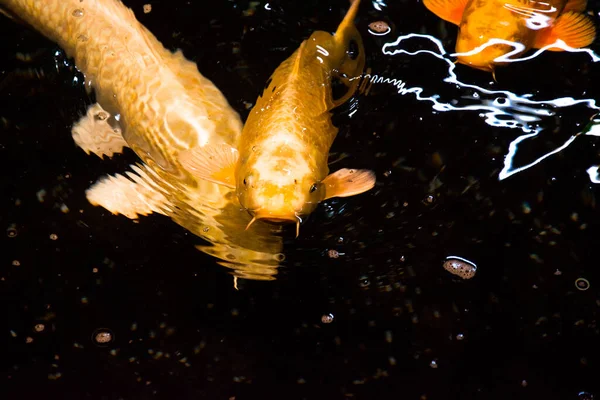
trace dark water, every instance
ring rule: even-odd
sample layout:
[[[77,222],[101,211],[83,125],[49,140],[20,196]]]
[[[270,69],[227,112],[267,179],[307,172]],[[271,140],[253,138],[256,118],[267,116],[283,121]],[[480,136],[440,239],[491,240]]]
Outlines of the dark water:
[[[580,134],[595,112],[593,99],[600,99],[600,68],[587,53],[547,53],[498,71],[496,84],[487,73],[457,65],[455,81],[445,82],[453,58],[443,57],[430,37],[412,37],[393,45],[397,38],[414,33],[435,37],[452,54],[456,30],[415,2],[391,2],[381,11],[365,0],[357,25],[363,36],[374,82],[368,94],[356,97],[357,110],[350,119],[347,107],[335,114],[341,130],[332,151],[346,156],[334,166],[375,169],[379,181],[368,194],[325,202],[302,227],[300,238],[285,241],[286,261],[273,282],[240,280],[236,291],[229,271],[193,247],[202,241],[165,217],[148,216],[136,223],[89,204],[83,192],[101,175],[124,171],[135,158],[130,152],[109,161],[86,155],[71,141],[70,128],[92,101],[75,77],[80,76],[53,44],[31,30],[2,18],[0,25],[0,226],[7,231],[0,239],[0,291],[3,301],[1,398],[120,399],[374,399],[589,399],[600,396],[598,261],[595,251],[600,239],[596,207],[595,165],[600,164],[597,136]],[[269,75],[314,29],[333,31],[347,8],[347,1],[270,2],[268,11],[262,1],[252,16],[243,16],[249,2],[218,1],[204,7],[183,2],[154,2],[151,14],[143,14],[141,1],[127,1],[138,17],[170,49],[181,48],[222,91],[244,118]],[[460,256],[477,264],[477,276],[467,281],[450,274],[441,266],[447,256]],[[369,22],[387,20],[393,31],[382,37],[369,34]],[[590,282],[587,291],[575,286],[580,277]],[[98,334],[108,333],[111,343],[97,343]],[[569,105],[557,98],[589,101]],[[600,6],[596,1],[587,7],[597,15]],[[421,99],[437,95],[434,102]]]

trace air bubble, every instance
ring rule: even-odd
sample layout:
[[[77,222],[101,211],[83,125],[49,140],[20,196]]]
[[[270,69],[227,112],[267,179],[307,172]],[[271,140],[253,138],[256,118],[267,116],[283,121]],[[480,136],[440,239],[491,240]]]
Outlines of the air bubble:
[[[330,313],[329,314],[323,315],[321,318],[321,322],[325,324],[329,324],[329,323],[333,322],[334,319],[334,315]]]
[[[93,343],[100,347],[105,347],[114,342],[115,338],[114,334],[110,329],[104,328],[100,328],[95,330],[92,334],[91,338]]]
[[[446,260],[443,265],[443,266],[447,271],[464,279],[470,279],[474,277],[477,270],[477,266],[472,262],[463,258],[458,257],[454,256],[446,257]]]
[[[80,18],[84,16],[84,11],[81,9],[76,9],[72,12],[72,16],[78,18]]]
[[[590,282],[587,279],[583,278],[578,278],[575,282],[575,286],[578,290],[583,291],[584,291],[588,290],[590,286]]]
[[[16,224],[11,224],[7,229],[7,236],[11,238],[13,238],[17,236],[18,234],[17,227],[16,229]]]

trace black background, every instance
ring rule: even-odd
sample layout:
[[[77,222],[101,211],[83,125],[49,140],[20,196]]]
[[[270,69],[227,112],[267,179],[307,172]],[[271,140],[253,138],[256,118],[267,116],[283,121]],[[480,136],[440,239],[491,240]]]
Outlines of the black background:
[[[51,42],[26,27],[0,19],[0,228],[16,227],[17,237],[0,236],[1,363],[0,390],[3,398],[120,399],[374,399],[590,399],[599,394],[598,266],[597,189],[585,171],[600,160],[595,137],[580,136],[567,149],[504,181],[497,180],[509,143],[523,132],[488,126],[476,111],[435,113],[428,102],[419,101],[412,95],[399,95],[390,85],[375,85],[369,95],[357,96],[358,111],[351,119],[344,107],[335,114],[341,132],[331,151],[349,155],[336,165],[375,169],[378,186],[368,194],[326,202],[303,225],[300,238],[285,241],[286,262],[273,282],[239,281],[235,291],[229,271],[193,247],[203,242],[165,217],[148,216],[136,223],[88,204],[84,191],[101,175],[124,171],[135,158],[131,151],[104,162],[75,148],[69,130],[93,99],[84,92],[80,75]],[[253,103],[270,74],[314,29],[333,31],[347,10],[347,1],[276,1],[259,4],[253,16],[243,16],[250,3],[220,0],[214,2],[152,1],[152,13],[143,14],[141,0],[125,2],[168,49],[181,48],[222,91],[244,119],[248,113],[243,102]],[[472,94],[467,90],[442,84],[445,66],[431,57],[385,56],[381,44],[411,32],[426,33],[442,39],[446,48],[452,50],[457,28],[441,21],[416,1],[391,2],[381,13],[365,0],[356,22],[365,42],[368,67],[378,74],[413,82],[443,97]],[[599,98],[600,67],[583,54],[545,53],[533,60],[498,70],[496,84],[487,73],[458,66],[461,81],[549,100],[554,97]],[[592,109],[557,109],[538,139],[518,153],[524,164],[557,147],[589,121]],[[477,263],[477,277],[463,281],[441,268],[445,256],[459,255]],[[366,25],[383,18],[394,28],[385,38],[369,35]],[[109,329],[115,341],[99,347],[91,338],[98,329]],[[587,291],[576,290],[575,279],[584,277],[592,284]],[[339,258],[328,258],[328,249],[338,250]],[[46,190],[45,202],[39,202],[36,193]],[[321,317],[332,313],[333,322],[325,324]],[[46,327],[41,333],[33,329],[40,322]],[[598,13],[597,3],[587,7]]]

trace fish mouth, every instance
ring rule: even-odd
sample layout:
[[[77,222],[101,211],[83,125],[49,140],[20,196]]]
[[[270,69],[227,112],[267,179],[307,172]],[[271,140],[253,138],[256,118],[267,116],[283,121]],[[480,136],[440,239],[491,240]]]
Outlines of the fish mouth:
[[[279,225],[289,223],[296,223],[296,237],[300,236],[299,235],[299,231],[302,218],[295,213],[292,215],[276,215],[265,213],[253,212],[249,210],[250,213],[253,217],[244,230],[248,230],[255,221],[260,220],[268,223],[275,224]]]

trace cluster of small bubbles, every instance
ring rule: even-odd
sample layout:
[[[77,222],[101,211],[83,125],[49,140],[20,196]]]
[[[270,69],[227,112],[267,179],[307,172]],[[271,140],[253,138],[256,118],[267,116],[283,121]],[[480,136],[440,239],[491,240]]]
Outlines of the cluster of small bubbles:
[[[7,235],[9,238],[13,238],[17,236],[18,234],[17,227],[16,229],[16,224],[11,224],[7,229]]]
[[[329,249],[327,253],[330,258],[339,258],[339,252],[333,249]]]
[[[21,265],[20,261],[18,260],[13,260],[12,263],[12,265],[17,267]]]
[[[325,324],[329,324],[329,323],[333,322],[334,318],[334,315],[330,313],[328,314],[324,314],[321,318],[321,322]]]
[[[589,289],[590,285],[589,281],[587,279],[583,278],[577,278],[575,282],[575,286],[578,290],[583,291],[585,291]]]
[[[34,331],[37,332],[41,332],[45,330],[45,325],[41,323],[34,325]]]
[[[105,347],[114,342],[115,337],[111,330],[106,328],[100,328],[95,330],[92,334],[91,338],[93,343],[100,347]]]
[[[473,263],[465,259],[451,256],[452,257],[447,257],[445,262],[444,262],[443,266],[447,271],[464,279],[470,279],[474,277],[477,270],[477,266]]]
[[[53,233],[54,234],[50,234],[49,238],[52,240],[57,240],[58,238],[58,236],[57,235]]]

